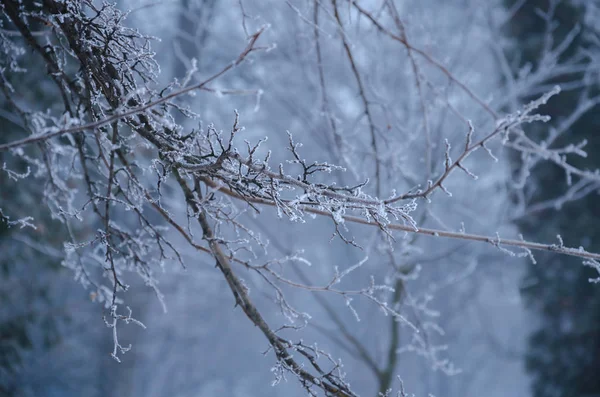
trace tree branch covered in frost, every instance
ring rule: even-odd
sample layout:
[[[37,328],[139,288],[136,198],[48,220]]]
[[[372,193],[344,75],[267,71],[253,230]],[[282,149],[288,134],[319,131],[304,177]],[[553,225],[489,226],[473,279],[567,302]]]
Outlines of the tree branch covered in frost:
[[[533,258],[532,250],[545,250],[586,259],[585,264],[598,269],[599,254],[558,244],[547,244],[504,238],[493,231],[483,234],[420,226],[432,200],[450,200],[435,196],[437,189],[451,196],[450,180],[457,168],[473,179],[487,179],[466,161],[481,148],[495,161],[499,160],[491,148],[495,141],[528,156],[543,158],[563,168],[568,177],[575,176],[587,183],[599,183],[600,174],[569,165],[566,155],[584,155],[584,143],[560,148],[550,148],[551,141],[537,142],[526,133],[526,124],[547,121],[540,108],[560,89],[549,89],[521,109],[504,116],[457,78],[445,64],[411,42],[399,10],[388,1],[381,17],[354,1],[326,5],[315,1],[313,18],[289,2],[289,6],[313,31],[323,112],[335,144],[330,148],[343,166],[306,159],[301,143],[288,131],[286,145],[267,149],[266,138],[257,140],[248,137],[235,110],[232,129],[225,133],[214,124],[189,129],[176,121],[175,112],[194,119],[196,115],[184,102],[194,91],[221,92],[210,85],[229,74],[244,73],[269,45],[259,45],[268,30],[264,25],[248,35],[245,12],[243,25],[248,39],[215,74],[191,84],[198,73],[195,62],[181,84],[176,81],[162,88],[158,83],[159,68],[150,45],[152,38],[124,25],[128,15],[111,4],[91,1],[67,2],[48,0],[28,6],[14,0],[2,0],[0,43],[7,55],[0,66],[0,82],[5,98],[22,121],[23,138],[0,144],[0,152],[27,163],[27,171],[1,168],[16,184],[29,177],[44,180],[44,203],[54,218],[62,223],[70,239],[64,242],[64,265],[72,269],[81,285],[94,290],[95,299],[104,304],[104,322],[112,329],[115,361],[131,348],[118,339],[118,325],[133,323],[143,327],[123,301],[130,273],[137,273],[166,308],[155,272],[173,261],[185,267],[183,249],[205,253],[220,271],[240,309],[265,336],[277,362],[273,368],[277,382],[292,373],[311,395],[355,396],[337,360],[314,345],[285,338],[279,333],[292,326],[298,317],[306,321],[310,317],[287,302],[283,286],[342,297],[357,320],[361,318],[351,299],[362,299],[411,329],[413,343],[403,347],[392,344],[391,352],[414,351],[448,373],[456,373],[453,364],[438,355],[445,348],[429,343],[426,332],[443,333],[434,323],[414,324],[399,311],[404,278],[390,284],[373,276],[361,288],[339,288],[343,279],[363,265],[367,258],[341,272],[336,265],[332,279],[318,285],[295,280],[277,269],[290,262],[308,262],[298,254],[279,259],[266,259],[266,245],[243,216],[247,210],[259,219],[273,207],[277,216],[302,225],[316,215],[331,220],[331,235],[354,247],[364,248],[365,242],[356,239],[350,224],[372,226],[394,264],[393,246],[398,243],[396,232],[487,243],[512,256]],[[418,95],[425,141],[426,180],[405,177],[413,185],[405,191],[385,180],[384,174],[404,175],[379,123],[388,106],[380,105],[359,60],[365,56],[351,42],[346,18],[359,18],[406,51]],[[366,118],[367,144],[361,136],[353,144],[337,121],[327,85],[321,45],[331,28],[330,38],[339,38],[358,92],[360,113]],[[495,124],[465,117],[446,99],[440,101],[464,126],[461,143],[433,132],[429,95],[435,91],[436,72],[466,95]],[[27,71],[18,63],[22,51],[34,51],[41,65],[26,65],[46,69],[59,101],[51,109],[36,109],[35,100],[25,99],[12,86],[18,75]],[[239,273],[244,269],[257,274],[275,292],[276,300],[289,323],[279,328],[269,325]],[[356,184],[345,183],[348,153],[355,149],[354,144],[367,150],[371,175]],[[10,226],[32,226],[35,222],[29,216],[15,220],[0,209],[0,219]],[[376,373],[391,382],[395,359],[391,357],[388,372],[371,363]],[[427,298],[411,301],[416,311],[431,315]],[[406,279],[417,266],[412,264],[401,271]],[[43,31],[31,29],[35,22]],[[120,314],[125,304],[129,314]],[[384,21],[392,21],[397,32]],[[424,217],[414,216],[421,209]]]

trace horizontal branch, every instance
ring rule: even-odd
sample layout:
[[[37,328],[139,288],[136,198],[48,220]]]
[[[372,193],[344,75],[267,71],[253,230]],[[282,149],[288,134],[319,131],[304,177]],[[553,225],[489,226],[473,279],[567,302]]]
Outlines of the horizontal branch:
[[[399,224],[391,223],[384,226],[388,229],[439,237],[443,237],[463,240],[483,242],[491,244],[498,248],[502,246],[511,246],[521,248],[525,250],[548,251],[576,257],[596,260],[600,260],[600,253],[596,253],[588,252],[581,248],[580,249],[568,248],[561,244],[546,244],[531,242],[523,240],[506,239],[481,235],[447,231],[436,229],[415,227]],[[227,188],[220,186],[213,181],[207,178],[202,178],[202,181],[213,188],[218,190],[231,197],[255,204],[259,204],[271,206],[276,206],[276,203],[266,199],[247,197],[241,195]],[[381,227],[381,225],[356,216],[348,215],[342,215],[342,219],[349,222],[371,226]],[[301,210],[314,214],[330,217],[332,216],[329,212],[310,207],[304,205]]]

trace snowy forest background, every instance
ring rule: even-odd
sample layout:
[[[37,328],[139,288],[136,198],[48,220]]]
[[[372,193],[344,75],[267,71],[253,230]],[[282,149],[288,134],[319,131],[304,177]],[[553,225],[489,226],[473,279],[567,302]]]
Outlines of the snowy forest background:
[[[0,42],[0,396],[245,396],[356,395],[593,397],[600,395],[600,296],[598,254],[600,250],[600,172],[600,2],[593,0],[409,0],[119,1],[115,3],[0,0]],[[203,210],[254,304],[274,331],[291,342],[287,350],[307,370],[320,373],[297,348],[319,350],[323,383],[339,382],[337,391],[303,380],[273,354],[275,347],[237,305],[217,250],[208,242],[205,225],[191,224]],[[152,129],[168,131],[179,139],[192,134],[203,151],[209,144],[228,154],[232,169],[207,155],[209,163],[189,164],[191,157],[171,158],[136,135],[132,117],[101,121],[196,84],[198,88],[142,111]],[[242,155],[267,136],[255,153],[283,178],[276,193],[262,186],[249,201],[237,200],[234,188],[247,169],[218,144],[233,143]],[[147,240],[141,258],[110,258],[105,249],[117,246],[116,230],[138,231],[138,209],[169,242]],[[120,91],[115,104],[75,48],[80,42]],[[301,175],[312,162],[320,162],[304,193],[282,175]],[[199,181],[195,202],[183,196],[182,185]],[[59,131],[99,121],[98,128],[67,134]],[[507,246],[502,239],[541,242],[542,246]],[[55,138],[16,145],[12,142],[58,132]],[[121,34],[132,52],[111,53]],[[195,241],[191,245],[168,219],[182,226]],[[471,151],[468,147],[492,132],[493,138]],[[375,208],[371,202],[395,197],[402,199]],[[490,236],[487,242],[470,241],[460,235]],[[93,168],[88,172],[75,162],[80,155]],[[105,192],[109,194],[89,198],[90,185]],[[82,36],[69,42],[69,23]],[[162,244],[178,253],[161,257]],[[124,158],[136,159],[133,172]],[[278,204],[261,206],[268,197]]]

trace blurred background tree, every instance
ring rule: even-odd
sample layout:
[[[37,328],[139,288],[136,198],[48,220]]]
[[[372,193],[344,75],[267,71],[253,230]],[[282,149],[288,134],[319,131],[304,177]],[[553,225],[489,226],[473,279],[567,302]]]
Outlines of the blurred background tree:
[[[40,380],[31,369],[34,357],[44,354],[60,343],[63,336],[59,324],[68,318],[66,307],[61,307],[54,287],[61,277],[69,274],[59,265],[62,258],[60,250],[60,227],[51,220],[38,199],[43,194],[39,184],[31,178],[17,185],[6,172],[0,172],[0,208],[4,209],[0,216],[0,311],[0,394],[10,396],[34,386]],[[0,143],[6,143],[23,135],[26,131],[22,119],[5,95],[0,97],[0,117],[2,124]],[[23,101],[42,108],[52,107],[52,99],[48,96],[43,83],[47,77],[42,69],[34,73],[22,73],[21,77],[30,89],[23,93]],[[28,165],[18,158],[0,152],[0,164],[24,174],[28,172]],[[0,58],[0,78],[5,79],[4,72],[8,69],[12,54],[7,51]],[[36,226],[35,230],[12,222],[16,219],[28,219]],[[7,21],[2,14],[0,28],[5,28]],[[33,62],[33,55],[27,53],[28,62]],[[33,28],[37,30],[41,24],[33,22]],[[38,244],[36,240],[44,240],[45,244]],[[6,29],[1,34],[9,34]],[[52,246],[52,240],[58,247]]]
[[[526,359],[526,366],[533,379],[533,395],[537,397],[579,397],[600,395],[600,378],[597,373],[600,366],[600,288],[587,280],[595,273],[588,267],[583,267],[570,258],[541,254],[538,265],[528,265],[527,275],[523,281],[522,292],[529,307],[539,320],[535,331],[531,334]],[[600,88],[597,82],[598,66],[598,54],[590,48],[600,39],[598,28],[600,19],[597,1],[584,1],[529,0],[516,2],[522,4],[511,20],[508,31],[515,41],[513,53],[517,70],[524,67],[539,68],[540,56],[549,42],[568,44],[558,63],[568,59],[576,59],[579,68],[568,69],[544,82],[548,84],[560,84],[563,89],[562,94],[551,99],[546,110],[552,117],[552,125],[556,128],[574,113],[583,100],[598,95]],[[564,171],[555,166],[533,167],[531,185],[526,199],[530,210],[518,217],[518,224],[528,238],[550,242],[559,233],[567,244],[595,251],[600,250],[600,191],[597,183],[574,183],[568,186]],[[574,157],[570,160],[582,169],[597,169],[600,165],[600,108],[597,103],[592,103],[562,136],[557,139],[557,143],[588,141],[586,149],[590,155],[586,158]],[[570,192],[563,201],[553,202],[554,198],[561,196],[566,191]],[[513,6],[515,2],[509,1],[507,6]]]

